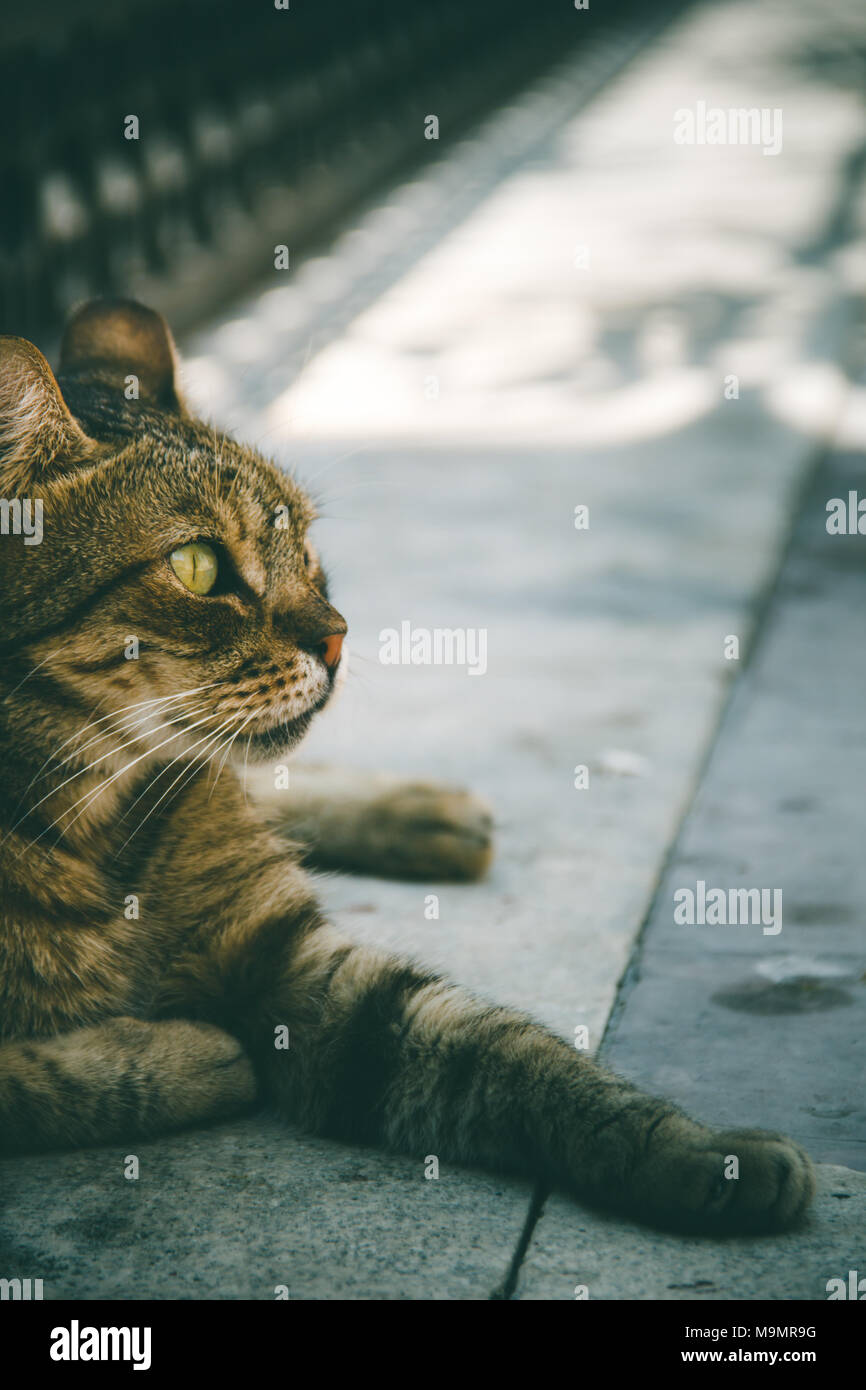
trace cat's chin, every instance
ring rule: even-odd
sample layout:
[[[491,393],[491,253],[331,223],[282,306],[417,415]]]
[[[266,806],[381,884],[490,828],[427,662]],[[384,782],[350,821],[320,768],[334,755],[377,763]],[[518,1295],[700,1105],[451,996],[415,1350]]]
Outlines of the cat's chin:
[[[235,763],[241,765],[245,763],[254,764],[272,761],[276,758],[285,756],[292,752],[302,740],[308,730],[316,711],[312,710],[307,714],[239,740],[232,750],[232,758]]]
[[[290,754],[304,738],[316,714],[327,704],[332,692],[330,687],[317,702],[301,715],[238,739],[232,747],[232,759],[236,765],[267,763]]]
[[[332,677],[327,688],[313,705],[301,715],[240,737],[232,745],[230,757],[235,765],[241,767],[247,764],[267,763],[290,754],[304,738],[314,718],[328,703],[334,693],[335,683]]]

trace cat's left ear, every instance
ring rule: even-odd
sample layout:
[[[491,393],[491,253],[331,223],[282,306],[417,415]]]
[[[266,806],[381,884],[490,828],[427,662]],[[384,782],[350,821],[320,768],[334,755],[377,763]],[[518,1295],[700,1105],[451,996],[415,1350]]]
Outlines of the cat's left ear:
[[[133,300],[105,299],[92,301],[76,312],[66,327],[61,346],[60,372],[103,383],[124,391],[129,399],[138,399],[164,410],[184,413],[184,406],[177,388],[178,358],[171,332],[161,315]]]
[[[84,434],[67,407],[48,363],[40,351],[31,343],[18,337],[2,336],[0,340],[0,488],[6,497],[26,491],[33,482],[77,467],[99,456],[100,446]]]

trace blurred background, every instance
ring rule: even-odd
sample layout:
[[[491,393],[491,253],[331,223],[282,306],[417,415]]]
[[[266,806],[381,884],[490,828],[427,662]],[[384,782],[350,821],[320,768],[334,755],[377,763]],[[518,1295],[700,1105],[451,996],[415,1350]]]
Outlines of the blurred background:
[[[179,0],[135,0],[134,4],[107,6],[99,0],[50,0],[30,11],[4,6],[0,58],[0,89],[4,94],[4,126],[0,170],[0,327],[6,332],[50,340],[72,304],[93,294],[134,292],[168,312],[181,330],[273,267],[268,241],[287,243],[295,256],[325,236],[352,208],[429,156],[419,116],[445,111],[440,149],[585,36],[569,2],[528,5],[522,0],[295,0]],[[623,38],[622,23],[639,7],[630,0],[597,0],[591,23]],[[678,7],[676,0],[654,6],[651,28]]]

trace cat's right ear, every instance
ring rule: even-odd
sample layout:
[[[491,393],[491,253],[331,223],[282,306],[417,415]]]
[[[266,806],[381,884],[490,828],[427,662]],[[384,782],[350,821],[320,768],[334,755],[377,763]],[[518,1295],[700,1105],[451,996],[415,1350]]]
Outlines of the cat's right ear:
[[[184,414],[185,410],[177,385],[178,363],[174,340],[166,322],[159,313],[133,300],[105,298],[86,303],[72,316],[63,333],[60,358],[60,374],[73,373],[79,378],[122,390],[134,386],[135,398],[165,411]]]
[[[70,413],[48,363],[40,351],[25,339],[0,335],[0,485],[6,497],[23,494],[32,482],[80,465],[99,453],[99,445],[82,431]]]

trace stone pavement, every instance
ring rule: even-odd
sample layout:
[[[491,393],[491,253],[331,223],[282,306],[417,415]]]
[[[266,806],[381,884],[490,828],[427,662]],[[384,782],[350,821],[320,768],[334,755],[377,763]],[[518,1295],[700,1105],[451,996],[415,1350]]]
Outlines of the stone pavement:
[[[858,331],[849,305],[863,267],[860,100],[817,55],[866,28],[852,0],[811,9],[758,0],[687,12],[579,112],[575,77],[564,67],[450,157],[501,167],[516,127],[537,132],[499,184],[428,250],[420,229],[453,173],[436,165],[286,282],[276,281],[187,344],[189,392],[202,409],[299,472],[322,498],[318,539],[351,630],[352,668],[344,695],[313,733],[303,756],[465,782],[491,799],[498,818],[497,858],[487,882],[465,887],[328,877],[321,887],[332,912],[350,931],[441,967],[485,995],[526,1008],[569,1038],[581,1024],[619,1069],[687,1103],[701,1118],[772,1124],[797,1134],[827,1165],[809,1227],[781,1239],[715,1242],[662,1236],[551,1195],[540,1210],[528,1185],[442,1165],[439,1181],[425,1181],[424,1163],[300,1136],[266,1117],[140,1146],[141,1178],[125,1182],[119,1149],[3,1164],[2,1266],[45,1278],[46,1296],[270,1298],[280,1283],[296,1298],[572,1298],[578,1284],[596,1298],[825,1298],[825,1281],[863,1263],[866,1205],[863,1169],[861,866],[855,844],[863,735],[851,691],[860,691],[863,574],[856,538],[820,538],[827,487],[855,486],[856,466],[839,451],[863,445],[863,396],[846,375]],[[784,929],[673,927],[672,892],[701,879],[714,886],[782,887]],[[488,671],[380,665],[378,634],[407,620],[415,627],[485,628]],[[672,113],[698,103],[784,110],[784,148],[677,145]],[[334,296],[359,305],[339,332],[319,330]],[[806,497],[803,526],[780,586],[773,587],[792,524]],[[837,463],[806,492],[816,461],[835,439]],[[429,893],[439,895],[439,919],[424,916]],[[575,508],[589,508],[589,529],[575,529]]]
[[[832,453],[813,479],[751,664],[736,688],[691,811],[665,872],[603,1051],[610,1062],[646,1087],[663,1091],[690,1111],[712,1113],[719,1121],[786,1129],[817,1158],[866,1171],[866,943],[862,906],[866,898],[866,861],[862,853],[862,789],[866,783],[866,737],[856,693],[866,687],[866,644],[859,640],[866,608],[866,567],[862,564],[861,535],[828,535],[826,503],[862,486],[862,455]],[[774,885],[779,897],[781,926],[676,926],[673,893],[699,880],[711,887]]]

